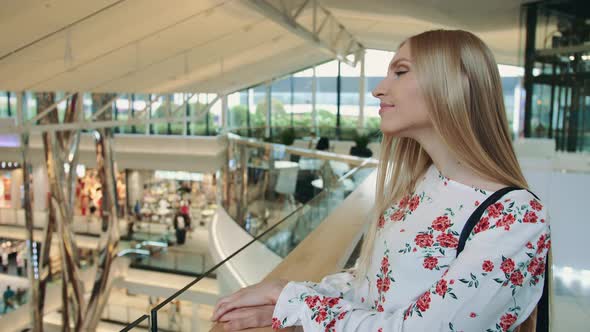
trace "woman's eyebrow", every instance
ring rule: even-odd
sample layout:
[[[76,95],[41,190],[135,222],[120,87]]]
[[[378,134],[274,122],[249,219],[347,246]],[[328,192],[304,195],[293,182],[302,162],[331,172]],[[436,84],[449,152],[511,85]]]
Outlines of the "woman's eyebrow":
[[[394,68],[399,62],[403,61],[412,62],[409,59],[405,58],[399,58],[397,59],[391,63],[390,68]]]

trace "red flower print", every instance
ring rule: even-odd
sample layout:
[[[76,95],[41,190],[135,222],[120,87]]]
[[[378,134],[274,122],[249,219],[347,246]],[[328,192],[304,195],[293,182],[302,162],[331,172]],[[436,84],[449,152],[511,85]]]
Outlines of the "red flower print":
[[[527,268],[527,271],[534,275],[538,275],[536,273],[538,269],[541,262],[539,258],[536,257],[532,259]]]
[[[445,295],[448,289],[446,280],[442,279],[437,283],[436,288],[436,293],[441,296],[441,297]]]
[[[428,291],[425,293],[418,299],[417,304],[418,309],[422,312],[423,312],[430,308],[429,307],[430,301],[431,303],[430,292]]]
[[[362,304],[363,303],[365,302],[365,298],[363,296],[361,299]]]
[[[329,331],[333,331],[333,329],[335,325],[336,321],[334,320],[332,320],[326,325],[325,330],[326,332]]]
[[[377,281],[377,288],[379,292],[387,292],[389,289],[391,284],[391,280],[389,278],[385,278],[383,279],[379,278]]]
[[[389,257],[385,256],[382,259],[381,266],[382,268],[386,267],[386,269],[389,265],[388,258]]]
[[[536,257],[531,260],[531,261],[527,269],[533,276],[537,276],[542,275],[545,271],[545,266],[544,261],[540,258]]]
[[[418,250],[415,248],[413,248],[412,252],[416,252]]]
[[[398,221],[402,220],[405,215],[405,211],[403,210],[397,210],[396,212],[391,215],[390,220],[393,221]]]
[[[315,319],[315,321],[319,323],[326,319],[327,314],[326,310],[322,308],[323,309],[320,309]]]
[[[529,203],[532,208],[537,211],[541,211],[543,207],[541,203],[536,200],[531,200],[530,203]]]
[[[319,297],[317,296],[308,296],[305,300],[305,302],[310,309],[314,307],[317,303],[319,301]]]
[[[504,215],[502,219],[497,221],[496,226],[497,227],[504,227],[505,230],[509,230],[510,229],[510,225],[512,225],[515,221],[514,215],[510,214]]]
[[[527,211],[524,216],[523,218],[523,222],[526,223],[536,223],[537,221],[537,216],[535,212],[531,211]]]
[[[511,276],[510,275],[510,279],[513,285],[520,286],[522,285],[523,281],[523,276],[521,272],[517,270],[518,271],[513,272]]]
[[[486,272],[490,272],[492,271],[494,267],[493,263],[489,260],[485,260],[482,265],[482,269]]]
[[[405,320],[409,317],[411,310],[412,306],[409,306],[405,311],[404,316],[404,320]]]
[[[541,253],[545,247],[546,246],[545,242],[546,238],[546,235],[544,234],[542,234],[537,242],[537,254]],[[547,248],[549,248],[548,246]]]
[[[399,204],[399,208],[403,210],[404,209],[408,206],[409,200],[410,199],[409,195],[405,195],[400,201]]]
[[[527,248],[529,249],[533,249],[533,246],[531,242],[529,241],[526,245]]]
[[[453,280],[455,279],[451,279],[449,282],[449,284],[453,285],[455,281]]]
[[[508,258],[502,262],[501,267],[500,267],[503,272],[507,274],[511,273],[514,269],[515,265],[512,259]]]
[[[507,313],[501,317],[500,325],[503,331],[506,331],[516,322],[517,316],[512,314]]]
[[[331,307],[336,306],[334,305],[338,304],[340,299],[338,298],[330,298],[328,302],[328,306]]]
[[[496,203],[492,205],[490,205],[487,209],[488,214],[491,218],[495,218],[500,216],[504,208],[503,204],[501,203]]]
[[[347,313],[346,311],[341,313],[337,316],[338,321],[339,320],[345,319],[344,318]]]
[[[415,211],[418,206],[420,202],[420,200],[419,196],[415,195],[411,198],[411,199],[409,203],[409,208],[411,211]]]
[[[489,217],[484,217],[480,219],[480,220],[476,225],[474,228],[474,233],[478,233],[486,230],[489,229],[490,224],[489,223]]]
[[[400,232],[405,232],[405,229],[401,229]]]
[[[472,312],[471,311],[470,316],[472,318],[474,318],[478,315],[476,313]]]
[[[383,312],[384,311],[384,307],[383,309],[382,305],[378,305],[377,309],[375,309],[379,312]]]
[[[480,202],[479,201],[475,201],[475,206],[479,206],[480,204]]]
[[[380,328],[379,327],[378,332],[383,332],[382,328]]]
[[[416,244],[417,245],[423,248],[432,246],[434,242],[433,240],[433,236],[430,234],[418,234],[415,238],[415,240],[414,240]]]
[[[457,248],[458,244],[458,239],[451,234],[447,233],[438,236],[436,239],[442,247],[451,248]]]
[[[282,325],[279,319],[275,317],[273,317],[272,320],[272,329],[276,329],[274,330],[281,329],[282,327]]]
[[[378,225],[377,225],[380,230],[381,227],[382,229],[385,223],[385,219],[383,215],[381,215],[378,221]]]
[[[449,228],[451,223],[448,217],[449,216],[439,216],[434,220],[432,224],[432,228],[437,231],[444,232],[448,228]]]
[[[423,264],[424,268],[431,270],[432,270],[436,267],[438,263],[438,259],[435,257],[426,257],[424,260]]]

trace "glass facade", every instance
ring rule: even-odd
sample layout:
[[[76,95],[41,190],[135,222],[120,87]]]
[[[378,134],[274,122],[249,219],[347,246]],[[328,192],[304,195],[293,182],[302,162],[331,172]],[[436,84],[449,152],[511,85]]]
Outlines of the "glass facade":
[[[308,136],[313,130],[321,136],[351,140],[359,126],[360,78],[361,68],[360,63],[354,68],[337,60],[333,60],[232,93],[227,96],[228,114],[227,124],[230,130],[244,136],[265,137],[270,133],[275,139],[284,129],[293,128],[297,137]],[[208,106],[218,95],[207,93],[176,93],[168,95],[142,94],[123,94],[116,100],[113,118],[117,120],[137,119],[163,119],[148,125],[139,123],[120,126],[115,129],[116,133],[159,135],[216,135],[222,126],[222,102],[218,99],[213,105]],[[394,53],[380,50],[367,50],[365,56],[364,120],[362,126],[371,135],[379,130],[379,101],[370,93],[385,76],[387,67]],[[522,88],[521,83],[524,71],[519,67],[500,65],[507,118],[515,136],[519,133],[522,111]],[[534,136],[542,137],[550,121],[548,113],[541,109],[551,101],[540,84],[534,92],[538,111],[533,119]],[[14,92],[0,91],[0,118],[14,117],[16,112],[16,96]],[[25,117],[30,119],[37,113],[34,93],[26,92]],[[93,111],[90,93],[85,93],[84,98],[85,115],[87,119]],[[177,117],[184,115],[187,119],[167,124],[165,120],[169,113]],[[317,114],[316,125],[313,116],[314,106]],[[59,101],[65,94],[60,92],[56,97]],[[58,106],[61,114],[65,104]],[[316,93],[314,105],[313,95],[314,85]],[[268,100],[271,104],[269,113]]]

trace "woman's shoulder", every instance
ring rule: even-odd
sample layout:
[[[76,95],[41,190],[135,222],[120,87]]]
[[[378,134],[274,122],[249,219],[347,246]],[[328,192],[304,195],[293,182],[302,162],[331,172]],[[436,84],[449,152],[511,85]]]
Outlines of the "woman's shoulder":
[[[488,221],[496,226],[496,228],[503,228],[508,230],[519,224],[523,224],[531,226],[534,225],[539,228],[543,228],[548,227],[548,211],[539,198],[530,191],[523,189],[510,191],[487,208],[482,216],[482,220]]]

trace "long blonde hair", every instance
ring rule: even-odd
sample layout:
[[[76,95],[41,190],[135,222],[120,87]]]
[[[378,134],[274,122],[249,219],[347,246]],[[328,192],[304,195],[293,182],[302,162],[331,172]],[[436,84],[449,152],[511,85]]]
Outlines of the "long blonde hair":
[[[409,44],[419,85],[426,102],[429,115],[436,131],[458,159],[466,166],[482,177],[492,179],[499,183],[528,189],[528,185],[522,173],[512,145],[505,111],[500,77],[496,62],[490,50],[480,39],[471,33],[459,30],[435,30],[422,33],[409,38],[400,45]],[[416,140],[409,138],[395,138],[384,134],[381,144],[381,157],[377,173],[376,199],[369,227],[365,235],[356,273],[358,281],[366,277],[370,263],[376,235],[378,219],[393,203],[414,190],[417,180],[428,168],[432,163],[431,158]]]

